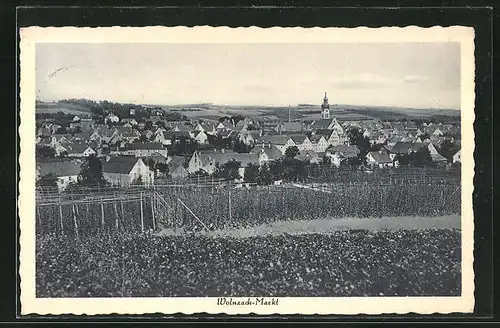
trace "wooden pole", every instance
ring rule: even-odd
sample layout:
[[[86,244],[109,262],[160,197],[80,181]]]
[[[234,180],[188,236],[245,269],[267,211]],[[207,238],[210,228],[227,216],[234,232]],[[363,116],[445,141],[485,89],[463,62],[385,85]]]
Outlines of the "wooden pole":
[[[231,187],[230,185],[228,190],[229,211],[229,221],[232,222],[232,210],[231,206],[232,208],[231,199]]]
[[[150,201],[152,217],[152,222],[153,230],[155,230],[156,229],[155,224],[155,216],[154,199],[154,192],[151,197],[151,201]]]
[[[117,231],[119,228],[119,216],[117,208],[116,200],[113,203],[115,215],[116,221],[115,219],[115,224]],[[116,194],[115,197],[116,198]]]
[[[104,206],[103,205],[103,197],[101,196],[101,224],[103,230],[105,226]]]
[[[141,191],[140,196],[140,207],[141,223],[141,231],[143,234],[144,230],[144,225],[143,208],[143,194]]]
[[[62,204],[60,202],[59,207],[60,221],[61,235],[64,235],[63,218],[62,208]]]
[[[73,204],[72,205],[73,218],[74,224],[76,237],[79,238],[78,227],[76,214],[75,207],[77,205]]]

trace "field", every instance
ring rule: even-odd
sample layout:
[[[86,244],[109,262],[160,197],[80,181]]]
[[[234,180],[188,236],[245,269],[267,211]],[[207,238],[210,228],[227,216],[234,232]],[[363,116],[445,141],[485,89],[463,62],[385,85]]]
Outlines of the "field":
[[[50,190],[38,190],[36,216],[36,297],[68,297],[279,296],[446,296],[461,295],[461,265],[460,222],[461,194],[459,177],[438,172],[402,172],[393,174],[386,172],[344,174],[332,175],[332,181],[322,183],[303,181],[276,186],[236,186],[225,181],[202,180],[150,187],[84,189],[60,193]]]
[[[90,115],[90,108],[76,104],[72,103],[62,103],[40,102],[36,102],[36,113],[52,113],[63,112],[67,114],[82,115]]]
[[[90,238],[80,242],[75,242],[64,238],[50,237],[43,238],[37,241],[36,286],[37,297],[110,297],[237,296],[435,296],[460,295],[460,232],[456,230],[385,230],[379,231],[351,230],[324,234],[289,235],[243,238],[215,238],[189,235],[183,236],[157,237],[138,235],[128,237],[113,235]]]

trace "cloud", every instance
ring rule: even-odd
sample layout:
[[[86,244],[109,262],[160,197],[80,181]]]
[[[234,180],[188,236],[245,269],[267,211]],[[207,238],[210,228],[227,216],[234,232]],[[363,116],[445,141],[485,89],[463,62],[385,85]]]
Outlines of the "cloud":
[[[365,88],[378,88],[390,85],[397,83],[397,80],[393,78],[376,74],[370,73],[362,73],[355,75],[344,75],[334,78],[332,82],[336,86],[342,88],[350,89]]]
[[[428,78],[424,76],[414,75],[408,75],[404,77],[403,80],[404,83],[418,83],[423,81],[428,80]]]

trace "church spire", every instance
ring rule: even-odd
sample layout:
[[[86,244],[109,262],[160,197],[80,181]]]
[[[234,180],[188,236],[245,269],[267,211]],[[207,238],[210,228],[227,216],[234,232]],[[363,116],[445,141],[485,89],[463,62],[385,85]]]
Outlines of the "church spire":
[[[321,113],[322,119],[329,119],[330,117],[330,107],[328,101],[327,93],[325,91],[325,94],[322,105],[321,106],[322,111]]]

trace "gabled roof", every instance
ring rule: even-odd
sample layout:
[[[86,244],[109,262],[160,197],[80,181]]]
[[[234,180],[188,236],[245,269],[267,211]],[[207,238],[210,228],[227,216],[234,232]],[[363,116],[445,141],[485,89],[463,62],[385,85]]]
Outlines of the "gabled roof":
[[[309,137],[309,140],[313,143],[318,143],[322,137],[326,142],[326,138],[322,135],[320,134],[316,134]]]
[[[367,156],[371,155],[375,161],[375,162],[380,163],[392,163],[392,161],[388,153],[384,151],[372,151],[368,153]]]
[[[165,149],[161,143],[157,142],[136,142],[128,145],[130,150],[163,150]]]
[[[283,153],[275,146],[273,145],[270,147],[255,147],[251,152],[255,154],[258,154],[263,151],[267,156],[269,160],[276,160],[283,157]]]
[[[343,157],[346,158],[350,158],[358,156],[360,152],[360,150],[357,145],[338,145],[336,146],[332,146],[327,149],[327,151],[333,154],[337,153]]]
[[[317,129],[327,129],[330,125],[332,123],[333,119],[319,119],[312,122],[312,128]]]
[[[102,171],[108,173],[114,173],[129,174],[138,161],[142,159],[131,156],[116,156],[110,158],[109,161],[104,162],[102,167]]]
[[[166,131],[164,134],[164,138],[167,139],[169,139],[181,137],[190,137],[190,135],[189,131],[175,131],[169,130],[171,131]]]
[[[392,148],[390,150],[391,153],[398,154],[405,154],[411,152],[416,152],[421,148],[423,147],[422,143],[408,142],[396,142]]]
[[[288,135],[294,142],[296,144],[302,144],[307,138],[307,136],[305,135]]]
[[[260,143],[270,143],[273,145],[285,145],[286,143],[290,138],[289,136],[285,135],[267,135],[259,138],[258,138],[257,142]]]
[[[70,149],[69,150],[69,153],[78,154],[80,154],[84,152],[89,147],[87,144],[81,143],[70,143],[66,148]]]
[[[52,161],[48,162],[37,162],[37,168],[40,175],[45,175],[50,173],[54,174],[58,177],[69,176],[74,176],[79,174],[81,169],[80,164],[74,161]]]
[[[281,128],[282,131],[300,131],[303,129],[302,124],[301,122],[284,122],[286,123],[282,123]]]

